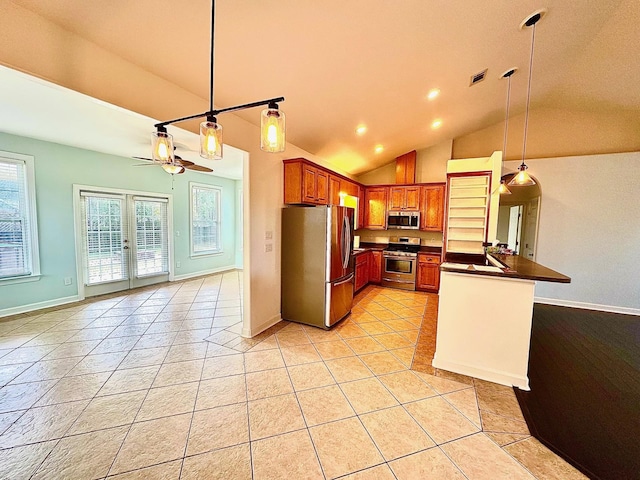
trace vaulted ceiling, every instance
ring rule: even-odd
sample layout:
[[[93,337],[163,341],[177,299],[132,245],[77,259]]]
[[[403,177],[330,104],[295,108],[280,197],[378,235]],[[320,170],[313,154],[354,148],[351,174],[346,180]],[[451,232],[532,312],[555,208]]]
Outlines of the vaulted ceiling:
[[[216,6],[215,69],[215,105],[222,107],[278,96],[287,97],[281,107],[287,114],[287,140],[309,152],[342,165],[353,165],[352,174],[372,169],[409,150],[425,147],[487,127],[503,119],[506,86],[499,74],[514,66],[521,70],[513,79],[512,112],[524,111],[531,31],[518,29],[521,21],[532,12],[545,6],[549,12],[537,26],[533,75],[532,106],[585,110],[640,111],[640,60],[640,3],[636,0],[522,0],[485,0],[481,1],[419,0],[386,1],[376,0],[218,0]],[[209,96],[210,0],[114,0],[97,2],[82,0],[11,0],[17,4],[120,57],[206,100]],[[488,68],[486,80],[470,88],[469,76]],[[259,123],[258,111],[247,110],[238,114],[248,122]],[[440,96],[431,102],[425,97],[433,87],[441,90]],[[360,137],[354,131],[359,124],[367,125],[368,131]],[[198,113],[175,108],[176,116]],[[443,121],[439,129],[430,128],[435,119]],[[373,153],[377,144],[385,146],[382,154]]]

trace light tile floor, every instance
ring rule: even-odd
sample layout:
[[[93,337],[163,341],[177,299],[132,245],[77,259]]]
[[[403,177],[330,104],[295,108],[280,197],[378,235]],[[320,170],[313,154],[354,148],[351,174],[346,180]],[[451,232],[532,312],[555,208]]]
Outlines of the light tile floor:
[[[358,295],[351,317],[329,332],[284,321],[251,340],[241,339],[241,272],[232,272],[186,282],[145,288],[66,307],[17,316],[0,322],[0,478],[18,479],[310,479],[337,478],[360,479],[459,479],[585,478],[523,431],[520,413],[502,387],[438,371],[410,370],[421,325],[437,296],[370,287]]]

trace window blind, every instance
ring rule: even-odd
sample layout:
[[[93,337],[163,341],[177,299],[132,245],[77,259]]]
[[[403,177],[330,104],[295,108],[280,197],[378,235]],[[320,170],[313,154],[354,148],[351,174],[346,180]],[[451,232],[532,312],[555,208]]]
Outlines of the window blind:
[[[84,195],[81,193],[82,197],[83,237],[84,252],[86,261],[85,284],[89,285],[129,279],[128,265],[127,239],[125,235],[127,231],[126,218],[124,214],[125,202],[125,196],[108,195],[102,196],[95,194]]]
[[[168,273],[169,269],[168,227],[167,210],[167,200],[141,197],[133,197],[134,206],[135,242],[135,253],[136,257],[135,268],[136,278]]]
[[[28,201],[26,166],[24,161],[0,158],[0,278],[32,275],[31,241],[31,221]]]
[[[191,189],[191,233],[192,255],[217,253],[222,250],[221,238],[220,215],[220,201],[221,191],[219,188],[200,185],[192,184]]]

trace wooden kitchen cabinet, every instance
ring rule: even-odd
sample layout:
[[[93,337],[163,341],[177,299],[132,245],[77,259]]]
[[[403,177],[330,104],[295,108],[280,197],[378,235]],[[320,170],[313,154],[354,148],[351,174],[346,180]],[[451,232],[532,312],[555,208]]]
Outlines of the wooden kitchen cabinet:
[[[340,185],[340,191],[345,194],[351,196],[358,197],[359,193],[359,189],[358,185],[354,183],[344,179],[342,179]]]
[[[317,167],[303,159],[284,160],[284,204],[328,204],[329,186],[329,175],[327,171]]]
[[[443,232],[444,216],[445,190],[445,183],[438,184],[423,186],[421,194],[421,221],[420,230]]]
[[[355,291],[359,290],[363,287],[368,284],[369,280],[369,260],[371,255],[371,251],[358,254],[355,258]]]
[[[372,283],[380,284],[382,279],[382,258],[383,256],[382,251],[371,251],[370,254],[371,254],[369,267],[369,282]]]
[[[440,277],[440,255],[419,253],[418,256],[418,265],[416,281],[416,289],[419,290],[437,293],[439,289]]]
[[[411,184],[415,183],[415,176],[416,166],[417,152],[414,150],[396,158],[396,184]]]
[[[388,187],[367,187],[365,190],[364,212],[365,216],[364,228],[381,230],[386,229],[387,213],[387,203]]]
[[[340,205],[341,181],[339,177],[333,175],[329,175],[329,198],[328,205]]]
[[[389,187],[389,195],[388,210],[399,210],[416,211],[420,210],[420,198],[421,190],[420,186],[399,186],[395,187]]]

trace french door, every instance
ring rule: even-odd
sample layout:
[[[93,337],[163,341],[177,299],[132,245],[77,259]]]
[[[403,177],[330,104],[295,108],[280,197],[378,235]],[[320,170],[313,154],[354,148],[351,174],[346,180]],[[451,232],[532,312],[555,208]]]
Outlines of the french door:
[[[169,280],[168,198],[94,191],[80,190],[80,231],[82,235],[82,266],[85,297],[119,291]]]

